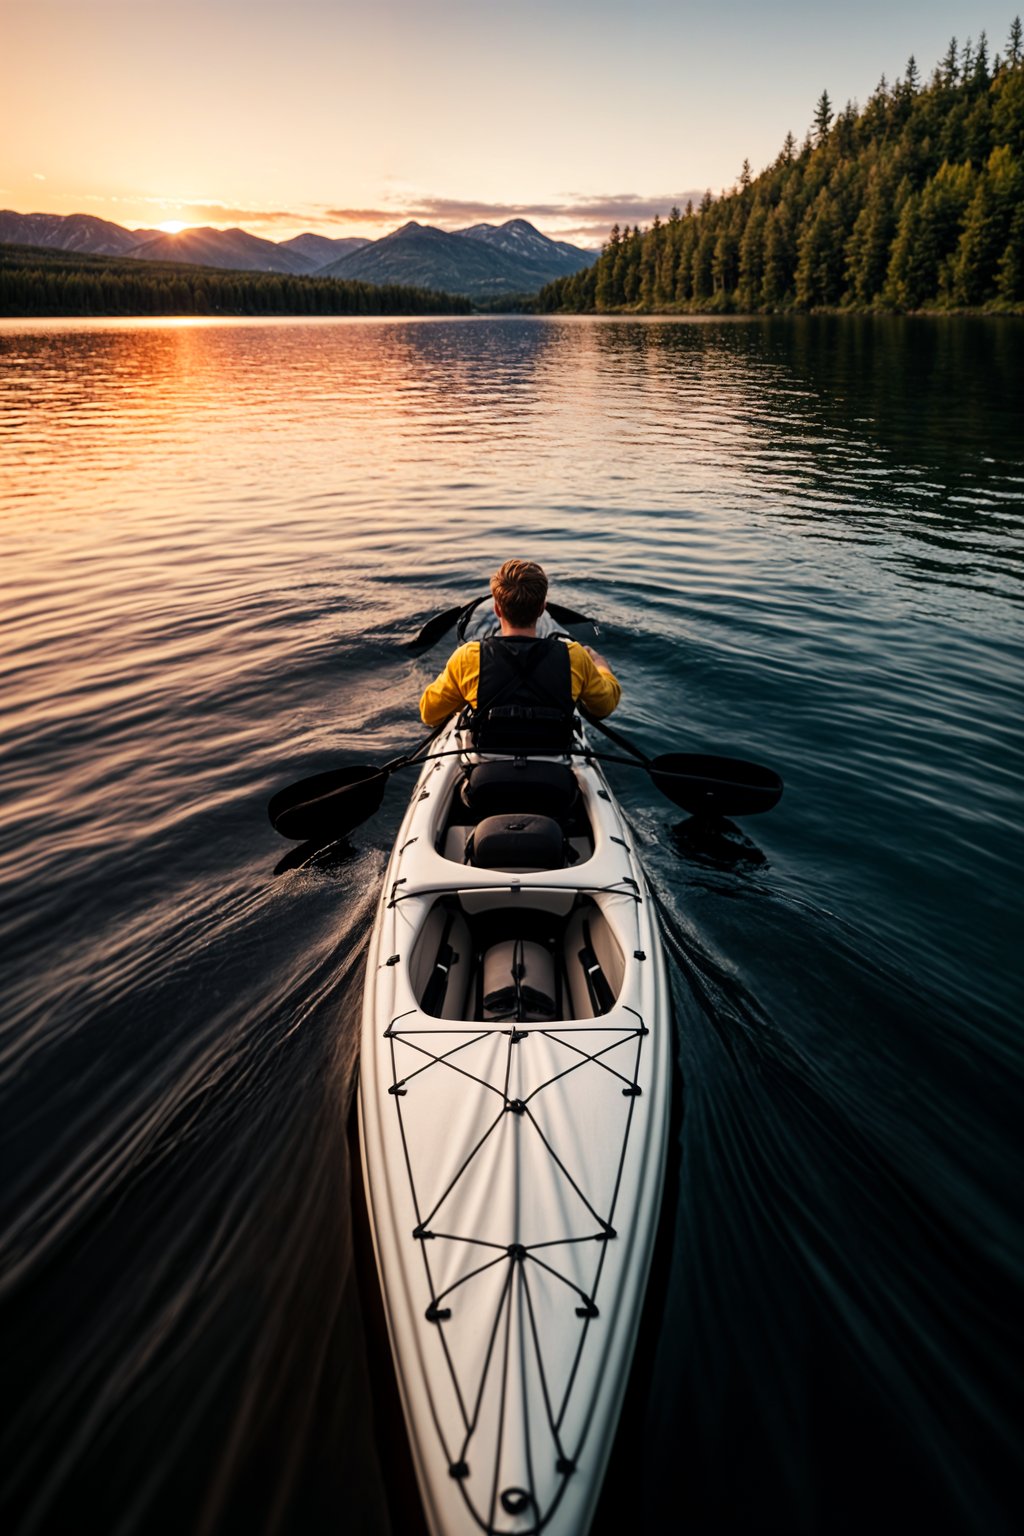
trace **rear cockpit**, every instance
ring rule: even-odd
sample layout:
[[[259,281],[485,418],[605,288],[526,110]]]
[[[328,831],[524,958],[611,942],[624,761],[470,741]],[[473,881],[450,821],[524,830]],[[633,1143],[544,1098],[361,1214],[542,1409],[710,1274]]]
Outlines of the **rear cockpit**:
[[[507,890],[491,892],[491,904],[468,913],[455,894],[436,901],[421,928],[410,959],[410,977],[417,1005],[432,1017],[473,1021],[542,1024],[560,1020],[599,1017],[612,1009],[621,991],[625,968],[622,948],[605,913],[592,897],[579,893],[565,915],[522,906],[526,892],[511,907]]]

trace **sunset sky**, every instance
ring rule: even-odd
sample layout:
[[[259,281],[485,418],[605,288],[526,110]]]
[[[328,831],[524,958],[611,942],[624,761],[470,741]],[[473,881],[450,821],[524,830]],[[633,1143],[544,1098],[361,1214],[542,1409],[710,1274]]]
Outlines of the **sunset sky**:
[[[746,155],[756,172],[774,158],[788,129],[802,139],[823,87],[836,105],[867,98],[883,72],[894,79],[912,52],[926,76],[954,33],[961,39],[987,28],[991,48],[1003,48],[1015,0],[861,0],[854,6],[823,5],[820,0],[722,0],[714,7],[695,0],[33,0],[0,0],[4,87],[0,100],[0,206],[23,212],[90,212],[132,228],[172,222],[241,227],[276,240],[307,230],[376,237],[410,218],[451,228],[523,215],[550,235],[599,245],[613,220],[643,223],[687,196],[732,185]]]

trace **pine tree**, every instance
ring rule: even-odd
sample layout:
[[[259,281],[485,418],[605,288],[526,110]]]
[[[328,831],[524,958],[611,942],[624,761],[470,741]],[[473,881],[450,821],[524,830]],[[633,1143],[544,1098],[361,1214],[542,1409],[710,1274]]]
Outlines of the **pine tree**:
[[[596,308],[600,311],[605,311],[613,308],[622,300],[616,284],[616,264],[621,244],[621,233],[618,223],[614,223],[607,244],[604,248],[597,264],[594,298]]]
[[[1022,57],[1022,29],[1019,15],[1014,20],[1011,25],[1007,43],[1007,51],[1008,63],[1014,69],[1020,64]]]
[[[764,240],[767,215],[763,206],[756,204],[748,219],[740,241],[739,258],[739,276],[737,288],[737,297],[740,305],[745,311],[757,308],[762,301],[762,285],[764,273]]]
[[[959,80],[959,62],[958,41],[955,35],[950,40],[949,46],[940,66],[942,82],[948,87],[955,87]]]
[[[737,232],[735,219],[728,219],[723,225],[714,242],[712,261],[712,279],[713,291],[721,308],[722,302],[734,291],[738,279],[739,257],[739,236]]]
[[[692,201],[688,203],[686,216],[683,221],[675,267],[674,300],[678,303],[687,303],[693,298],[693,271],[694,257],[697,241],[697,229],[699,221],[693,210]]]
[[[795,280],[796,301],[801,308],[836,305],[841,297],[843,271],[841,231],[834,202],[824,187],[805,215],[798,235]]]
[[[1018,204],[1011,221],[1009,240],[999,263],[997,275],[997,294],[1000,299],[1008,303],[1018,303],[1024,300],[1024,200]]]
[[[983,29],[980,34],[976,53],[973,80],[976,87],[985,88],[990,82],[988,59],[988,46],[986,33]]]
[[[875,175],[855,223],[846,248],[846,280],[851,296],[856,303],[866,305],[875,301],[882,292],[888,266],[890,249],[896,225],[891,196],[881,176]]]
[[[652,308],[656,301],[657,273],[664,233],[660,217],[655,215],[648,238],[643,243],[640,256],[640,275],[638,295],[641,306],[646,309]]]
[[[762,302],[773,308],[785,303],[792,295],[795,260],[795,243],[793,229],[793,211],[784,197],[779,205],[768,215],[765,226],[762,289]]]
[[[969,305],[980,304],[995,295],[1000,261],[1009,240],[1013,216],[1020,199],[1022,179],[1021,168],[1009,150],[1004,146],[993,150],[967,210],[953,268],[953,292],[957,302]]]
[[[716,238],[709,220],[701,219],[692,262],[692,297],[696,300],[705,300],[710,298],[714,292],[713,267]]]
[[[833,113],[830,99],[827,90],[824,90],[817,103],[814,117],[815,141],[818,145],[823,144],[828,134],[833,117]]]

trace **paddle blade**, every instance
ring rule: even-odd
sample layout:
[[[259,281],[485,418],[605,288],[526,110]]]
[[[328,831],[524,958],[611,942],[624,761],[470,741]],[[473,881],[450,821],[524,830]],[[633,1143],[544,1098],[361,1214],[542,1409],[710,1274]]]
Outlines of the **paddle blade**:
[[[427,649],[437,642],[447,631],[453,627],[465,611],[467,605],[460,605],[435,616],[426,623],[414,639],[408,642],[407,648],[415,650]]]
[[[656,788],[675,804],[693,815],[720,817],[737,817],[767,812],[777,804],[783,791],[783,782],[779,775],[765,767],[738,759],[700,754],[663,754],[651,760],[649,771]]]
[[[595,620],[568,607],[554,603],[548,602],[546,606],[548,612],[556,623],[563,625],[590,625],[598,635],[600,630]]]
[[[287,787],[273,796],[268,807],[269,818],[276,831],[290,839],[326,841],[340,836],[364,822],[379,809],[389,774],[378,767],[349,766],[314,776]]]

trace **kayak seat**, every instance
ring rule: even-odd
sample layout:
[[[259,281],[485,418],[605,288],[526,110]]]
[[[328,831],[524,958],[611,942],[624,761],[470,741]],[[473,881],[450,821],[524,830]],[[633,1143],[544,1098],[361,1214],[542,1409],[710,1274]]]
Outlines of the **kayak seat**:
[[[520,872],[564,868],[567,861],[566,839],[562,827],[550,816],[512,812],[489,816],[479,821],[466,846],[466,862],[476,867],[508,872]]]
[[[473,763],[466,771],[461,790],[462,803],[478,818],[507,813],[524,813],[550,817],[560,821],[570,813],[578,797],[578,784],[572,769],[564,763],[519,757]]]

